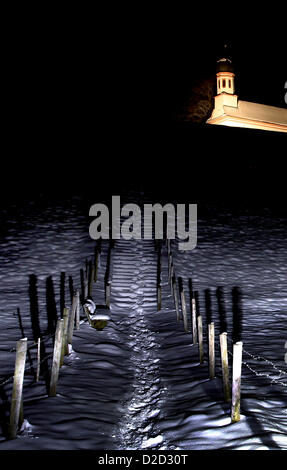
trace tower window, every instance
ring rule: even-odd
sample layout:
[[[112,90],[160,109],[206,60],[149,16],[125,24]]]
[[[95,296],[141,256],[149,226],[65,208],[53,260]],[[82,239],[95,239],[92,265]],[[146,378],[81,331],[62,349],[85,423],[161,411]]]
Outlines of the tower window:
[[[231,80],[229,80],[229,88],[231,88]]]
[[[218,82],[218,88],[220,88],[220,79]]]
[[[227,86],[226,85],[226,82],[224,78],[223,80],[223,87]]]

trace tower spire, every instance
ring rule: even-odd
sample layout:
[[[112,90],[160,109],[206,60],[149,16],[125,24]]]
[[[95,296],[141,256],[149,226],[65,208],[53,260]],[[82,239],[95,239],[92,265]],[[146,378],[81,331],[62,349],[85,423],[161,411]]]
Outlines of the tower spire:
[[[235,94],[234,76],[235,77],[233,64],[230,58],[230,54],[228,50],[229,49],[227,44],[224,44],[224,50],[221,58],[217,62],[216,72],[217,80],[217,95],[222,94],[220,93]]]

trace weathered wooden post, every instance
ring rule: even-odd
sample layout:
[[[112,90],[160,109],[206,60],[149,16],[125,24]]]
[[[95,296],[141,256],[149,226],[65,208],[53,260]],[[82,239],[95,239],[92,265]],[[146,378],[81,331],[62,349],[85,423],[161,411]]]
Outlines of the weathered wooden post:
[[[89,283],[88,294],[91,298],[92,297],[93,289],[94,279],[95,267],[91,260],[90,262],[89,265]]]
[[[68,344],[72,344],[73,333],[74,329],[75,320],[75,316],[77,305],[77,297],[74,293],[72,303],[71,312],[69,320],[68,328],[67,339]]]
[[[88,292],[88,296],[92,296],[92,288],[93,286],[92,281],[93,283],[92,274],[92,260],[88,261],[88,267],[87,278]]]
[[[199,351],[199,357],[200,363],[201,365],[204,361],[204,357],[203,338],[203,330],[202,321],[202,317],[200,314],[197,318],[198,333]]]
[[[179,289],[181,301],[182,310],[182,314],[184,325],[184,329],[186,333],[188,333],[188,329],[187,312],[185,294],[183,288],[183,282],[181,277],[179,277],[178,280]]]
[[[181,299],[182,283],[182,279],[183,278],[179,277],[177,279],[178,286],[178,290],[180,302],[181,304]],[[179,309],[179,320],[181,321],[183,319],[182,310],[182,304],[181,307],[181,313]]]
[[[173,264],[173,257],[171,251],[168,258],[168,268],[169,280],[170,284],[172,280],[173,271],[174,273]]]
[[[61,315],[62,315],[65,304],[65,288],[66,278],[66,274],[65,272],[61,272],[60,277],[60,309]],[[37,338],[34,337],[35,342],[36,340],[38,337],[38,335]]]
[[[84,271],[85,270],[81,269],[80,269],[80,278],[81,294],[81,302],[84,303],[85,298],[86,300],[85,287]]]
[[[194,345],[197,344],[198,340],[197,328],[196,313],[196,303],[194,297],[192,300],[192,325],[193,339],[193,343]]]
[[[112,249],[113,245],[111,240],[108,247],[107,254],[106,269],[105,276],[105,280],[108,281],[110,280],[111,267]]]
[[[94,264],[94,282],[97,282],[98,274],[99,255],[99,250],[98,246],[95,247]]]
[[[199,293],[198,291],[194,291],[194,295],[196,310],[196,315],[199,316],[201,314],[200,311]]]
[[[112,277],[111,272],[112,274],[112,254],[111,256],[113,245],[113,241],[111,240],[108,248],[107,257],[106,269],[104,281],[105,283],[105,302],[107,307],[110,307],[111,285],[111,281]]]
[[[37,365],[36,378],[36,382],[38,382],[39,381],[40,371],[41,353],[41,338],[38,338],[37,347]]]
[[[55,336],[54,350],[53,353],[53,359],[51,375],[49,391],[49,397],[56,396],[56,392],[59,373],[59,370],[61,361],[61,357],[63,337],[63,332],[64,320],[62,319],[58,319],[57,324]]]
[[[71,311],[69,307],[65,307],[65,311],[63,316],[64,322],[64,336],[63,336],[65,344],[64,354],[66,355],[69,353],[68,344],[68,332],[70,316]]]
[[[230,390],[229,377],[228,358],[227,337],[227,332],[224,332],[220,334],[220,342],[221,358],[222,372],[223,382],[224,400],[227,402],[231,401],[230,400]]]
[[[69,316],[70,309],[67,307],[64,308],[63,317],[63,329],[62,342],[62,346],[61,357],[60,366],[62,366],[64,362],[64,357],[67,353],[68,355],[68,347],[67,336],[68,332]]]
[[[174,273],[174,268],[173,263],[171,263],[170,268],[170,288],[172,293],[173,285],[173,278],[175,274]]]
[[[167,239],[167,244],[168,256],[170,256],[171,252],[171,243],[170,239]]]
[[[192,329],[193,343],[194,345],[197,344],[197,331],[196,312],[196,304],[195,299],[193,293],[192,283],[192,279],[190,277],[189,279],[189,283],[190,303],[191,319]]]
[[[107,281],[105,287],[105,296],[106,306],[109,307],[110,307],[110,303],[111,289],[111,282],[109,281]]]
[[[76,320],[75,329],[78,330],[80,329],[80,294],[78,290],[76,292]]]
[[[214,379],[215,375],[215,335],[214,324],[212,321],[208,326],[208,330],[209,350],[209,377],[210,379]]]
[[[24,421],[24,415],[23,402],[23,398],[22,396],[20,408],[19,419],[18,428],[21,429],[21,427]]]
[[[185,295],[185,293],[183,289],[181,293],[181,297],[182,311],[183,315],[184,329],[187,334],[189,331],[188,326],[187,309]]]
[[[205,293],[205,303],[206,317],[207,327],[208,345],[209,367],[209,379],[213,379],[215,375],[215,350],[214,343],[215,339],[214,334],[214,324],[212,321],[212,310],[211,293],[210,289],[206,289],[204,293]]]
[[[88,275],[89,263],[87,258],[85,261],[85,279],[88,280]]]
[[[73,277],[71,276],[69,276],[69,282],[68,280],[69,284],[70,300],[72,303],[73,294],[74,290],[73,283]]]
[[[241,381],[242,359],[242,351],[243,345],[242,341],[237,341],[233,346],[233,367],[232,376],[233,374],[232,381],[232,398],[231,415],[231,419],[232,423],[238,422],[240,419],[240,407],[241,385]]]
[[[179,304],[178,295],[177,291],[176,280],[175,276],[173,276],[172,281],[172,287],[174,300],[175,310],[176,310],[177,322],[181,321],[180,320]]]
[[[84,299],[87,299],[88,297],[88,280],[86,279],[84,279]]]
[[[8,435],[9,439],[13,439],[16,438],[19,422],[21,408],[23,387],[23,383],[27,350],[27,337],[17,341],[16,348],[16,355],[14,377],[11,405],[10,415],[10,419]]]

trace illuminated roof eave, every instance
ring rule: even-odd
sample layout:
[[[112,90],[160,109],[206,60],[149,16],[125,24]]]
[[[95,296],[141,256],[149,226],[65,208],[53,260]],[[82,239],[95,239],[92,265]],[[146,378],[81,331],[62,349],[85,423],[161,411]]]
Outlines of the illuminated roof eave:
[[[217,117],[208,119],[206,124],[212,124],[223,125],[233,127],[251,128],[265,130],[281,132],[287,133],[287,125],[257,120],[248,119],[236,117],[224,114]]]

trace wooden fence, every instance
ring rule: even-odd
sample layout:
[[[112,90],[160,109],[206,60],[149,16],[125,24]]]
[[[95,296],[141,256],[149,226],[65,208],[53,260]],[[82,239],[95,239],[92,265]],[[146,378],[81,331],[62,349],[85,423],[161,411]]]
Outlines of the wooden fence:
[[[183,322],[183,327],[185,332],[192,335],[192,344],[198,347],[199,364],[205,364],[205,350],[207,350],[208,372],[210,381],[215,378],[215,356],[216,352],[215,345],[216,341],[215,334],[215,327],[211,317],[210,298],[208,292],[205,292],[205,297],[207,324],[207,344],[206,349],[204,343],[204,330],[203,317],[201,313],[199,299],[199,292],[193,290],[193,283],[191,278],[188,279],[189,301],[190,322],[188,322],[188,311],[186,299],[186,293],[182,277],[176,277],[175,273],[173,256],[171,248],[170,240],[167,240],[168,276],[171,292],[174,302],[177,322]],[[221,371],[223,386],[223,394],[225,402],[231,402],[231,419],[232,423],[236,422],[240,420],[240,400],[241,380],[242,358],[242,351],[243,345],[242,341],[234,341],[232,347],[233,351],[232,374],[231,384],[230,385],[228,354],[228,339],[227,331],[219,333],[219,341],[221,361]]]
[[[41,364],[49,359],[52,359],[49,377],[48,393],[49,397],[55,397],[57,394],[57,388],[60,369],[64,363],[64,357],[68,355],[72,350],[72,346],[74,330],[80,330],[81,316],[80,314],[81,306],[87,298],[91,298],[93,294],[93,288],[98,279],[98,271],[101,255],[101,245],[99,244],[95,247],[95,252],[92,260],[86,260],[85,269],[80,270],[81,293],[79,289],[74,291],[70,307],[65,306],[61,312],[62,318],[58,318],[56,325],[55,332],[49,335],[38,338],[37,342],[33,341],[29,346],[27,338],[20,339],[16,344],[16,354],[14,374],[4,378],[0,384],[0,388],[12,381],[12,393],[7,436],[9,440],[16,438],[24,420],[23,397],[23,388],[25,372],[34,370],[33,364],[30,357],[30,365],[26,365],[26,359],[31,349],[37,348],[37,365],[34,380],[38,383],[41,373]],[[110,243],[108,250],[106,269],[104,279],[105,298],[106,306],[110,307],[110,300],[112,280],[112,253],[113,243]],[[53,355],[42,357],[41,353],[42,345],[52,338],[54,340]]]

